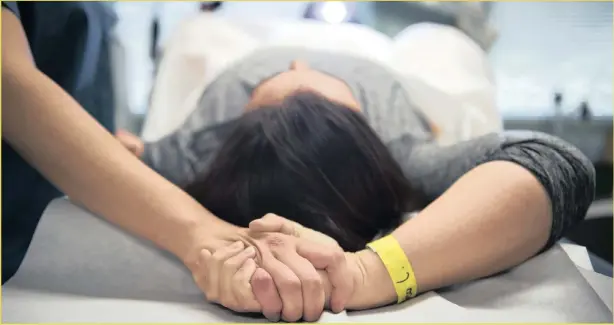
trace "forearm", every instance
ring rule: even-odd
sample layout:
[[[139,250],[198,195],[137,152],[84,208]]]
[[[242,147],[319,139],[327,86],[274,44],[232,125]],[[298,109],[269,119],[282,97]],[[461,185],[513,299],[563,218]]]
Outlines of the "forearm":
[[[3,137],[45,176],[72,199],[81,203],[93,212],[102,216],[131,232],[150,240],[159,246],[182,258],[187,254],[194,242],[209,242],[213,235],[231,227],[207,211],[182,191],[149,169],[125,149],[56,84],[33,67],[22,67],[18,74],[3,70]]]
[[[481,165],[460,178],[450,189],[415,217],[398,228],[391,234],[397,239],[413,267],[419,291],[423,292],[491,275],[519,264],[537,253],[545,244],[549,236],[552,221],[550,200],[546,191],[540,183],[529,171],[514,163],[498,161]],[[384,266],[374,253],[364,251],[359,254],[366,272],[367,283],[363,290],[371,293],[367,301],[359,298],[352,307],[363,309],[387,304],[396,301],[394,289]]]

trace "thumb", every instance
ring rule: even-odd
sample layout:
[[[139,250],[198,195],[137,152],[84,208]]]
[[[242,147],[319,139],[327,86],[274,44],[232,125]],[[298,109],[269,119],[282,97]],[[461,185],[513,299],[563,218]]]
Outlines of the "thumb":
[[[261,232],[278,232],[295,237],[299,237],[298,230],[294,222],[274,214],[270,213],[263,217],[254,221],[250,222],[249,227],[250,231]]]

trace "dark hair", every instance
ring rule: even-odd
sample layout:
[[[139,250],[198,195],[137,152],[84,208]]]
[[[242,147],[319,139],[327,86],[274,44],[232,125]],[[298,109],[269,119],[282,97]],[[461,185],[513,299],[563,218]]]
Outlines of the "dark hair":
[[[313,93],[298,93],[287,98],[281,105],[259,108],[240,117],[206,172],[196,181],[186,187],[186,191],[217,216],[239,226],[247,226],[249,222],[270,213],[274,213],[331,236],[346,250],[354,251],[362,249],[380,231],[398,224],[402,215],[407,209],[411,193],[409,183],[386,147],[360,114],[342,105],[334,103]]]

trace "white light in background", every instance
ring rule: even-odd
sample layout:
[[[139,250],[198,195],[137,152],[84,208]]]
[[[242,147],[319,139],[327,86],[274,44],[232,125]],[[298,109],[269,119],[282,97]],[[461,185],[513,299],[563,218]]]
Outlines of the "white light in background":
[[[322,19],[327,22],[332,23],[341,23],[347,18],[348,12],[346,5],[342,2],[334,1],[329,2],[323,2],[320,10]]]
[[[440,5],[441,3],[437,1],[419,1],[423,4],[427,6],[435,7]]]

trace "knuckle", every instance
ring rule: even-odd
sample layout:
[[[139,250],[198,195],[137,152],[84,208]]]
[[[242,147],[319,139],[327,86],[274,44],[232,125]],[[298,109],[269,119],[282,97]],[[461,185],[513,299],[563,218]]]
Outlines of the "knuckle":
[[[283,315],[283,319],[288,322],[292,322],[290,323],[296,322],[301,319],[302,315],[302,311],[300,309],[296,308],[284,308]]]
[[[311,315],[309,316],[305,315],[303,318],[305,322],[316,322],[319,318],[320,317]]]
[[[334,263],[336,265],[340,264],[345,261],[345,256],[343,251],[339,249],[335,249],[331,251],[331,257],[332,263]]]
[[[266,239],[267,244],[272,247],[281,247],[285,246],[286,242],[285,238],[283,237],[279,234],[270,234]]]
[[[268,313],[273,314],[277,314],[277,315],[281,314],[283,309],[283,305],[280,303],[275,302],[271,301],[264,301],[262,307],[262,311]]]
[[[307,322],[314,322],[318,320],[323,310],[321,311],[313,311],[310,313],[305,313],[305,315],[303,315],[303,319]]]
[[[297,278],[286,278],[280,281],[280,287],[286,289],[290,292],[296,292],[301,290],[302,288],[301,281]]]
[[[319,290],[322,288],[322,282],[318,275],[314,275],[316,276],[310,276],[305,278],[302,282],[302,286],[304,290],[314,291]]]
[[[279,217],[275,214],[273,213],[268,213],[264,215],[263,218],[264,219],[273,219]]]
[[[257,284],[261,286],[269,284],[272,284],[273,281],[271,277],[268,273],[262,272],[255,272],[251,280],[254,284]]]
[[[218,264],[223,262],[223,255],[218,252],[215,252],[211,257],[212,262]]]

